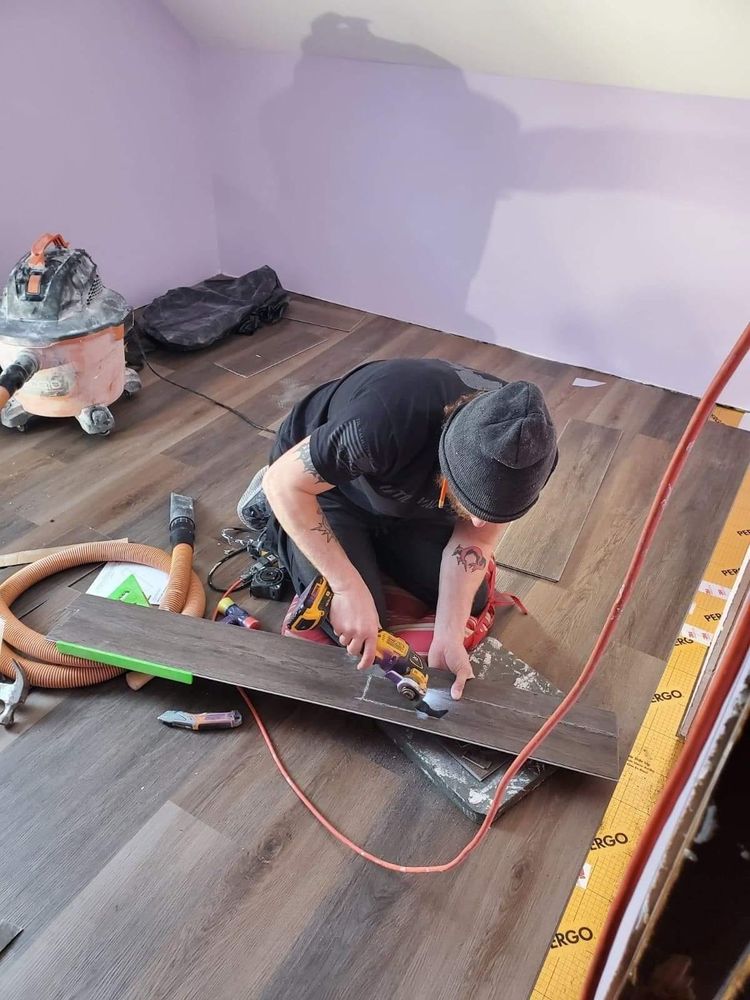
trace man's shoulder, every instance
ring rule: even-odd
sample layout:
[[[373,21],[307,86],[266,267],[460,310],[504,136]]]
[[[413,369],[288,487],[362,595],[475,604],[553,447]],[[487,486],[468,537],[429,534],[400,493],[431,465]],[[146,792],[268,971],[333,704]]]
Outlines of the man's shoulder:
[[[380,386],[400,386],[406,382],[425,387],[434,384],[444,387],[450,392],[455,387],[460,393],[468,390],[493,389],[506,383],[502,378],[456,362],[435,358],[403,358],[385,360],[372,363],[362,370],[363,382]]]

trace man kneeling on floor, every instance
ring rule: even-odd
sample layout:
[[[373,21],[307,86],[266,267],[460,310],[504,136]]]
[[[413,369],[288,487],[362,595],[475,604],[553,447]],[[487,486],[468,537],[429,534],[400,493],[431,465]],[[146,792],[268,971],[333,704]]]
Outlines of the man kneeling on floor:
[[[473,674],[466,646],[471,644],[471,626],[491,606],[494,589],[494,550],[506,525],[524,515],[536,502],[557,463],[556,433],[540,389],[527,381],[510,382],[440,359],[373,361],[315,389],[295,406],[280,428],[267,467],[257,474],[238,504],[238,514],[247,525],[267,521],[265,545],[280,557],[299,595],[321,573],[335,592],[328,617],[342,645],[365,667],[372,666],[378,629],[389,625],[384,576],[435,612],[428,659],[430,668],[447,669],[456,676],[450,693],[457,699]]]

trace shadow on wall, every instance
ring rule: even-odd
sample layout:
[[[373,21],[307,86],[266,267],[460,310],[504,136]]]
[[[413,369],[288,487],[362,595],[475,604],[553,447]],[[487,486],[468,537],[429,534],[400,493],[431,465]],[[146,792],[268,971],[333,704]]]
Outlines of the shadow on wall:
[[[499,100],[471,90],[461,70],[418,46],[406,45],[372,34],[367,20],[329,13],[316,18],[304,43],[292,84],[265,104],[261,113],[261,135],[275,175],[278,202],[263,209],[279,236],[279,248],[325,295],[376,310],[380,303],[393,303],[393,314],[488,341],[502,340],[505,321],[523,330],[524,314],[517,302],[544,295],[549,288],[562,299],[577,280],[564,256],[568,233],[551,232],[555,215],[536,216],[533,201],[502,211],[517,193],[638,192],[676,203],[699,203],[725,213],[742,201],[750,168],[750,146],[722,150],[703,136],[686,134],[685,111],[679,111],[676,126],[665,110],[663,131],[622,128],[522,128],[518,116]],[[596,233],[568,234],[577,243],[576,267],[600,267],[622,224],[628,224],[629,202],[610,198],[598,204]],[[544,119],[547,94],[568,102],[571,92],[551,89],[574,86],[484,77],[494,92],[521,94],[523,113]],[[491,260],[485,262],[482,280],[496,282],[501,315],[495,329],[468,312],[469,289],[482,264],[493,220]],[[560,112],[579,121],[579,108],[592,104],[588,119],[600,120],[603,106],[600,88],[582,88]],[[619,96],[636,122],[641,101],[662,97],[622,91]],[[668,254],[670,234],[657,231],[636,235],[646,243],[661,239]],[[326,59],[341,51],[367,62]],[[401,63],[379,73],[371,62]],[[583,322],[582,339],[597,337]],[[517,303],[504,314],[504,299]],[[568,208],[561,225],[571,226]],[[508,274],[502,260],[515,261]]]

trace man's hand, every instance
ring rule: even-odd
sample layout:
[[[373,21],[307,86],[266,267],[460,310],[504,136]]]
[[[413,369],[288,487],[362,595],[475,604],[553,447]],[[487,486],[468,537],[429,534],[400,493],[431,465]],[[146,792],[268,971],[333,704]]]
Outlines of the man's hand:
[[[467,652],[460,637],[444,637],[436,633],[428,653],[428,664],[430,669],[447,669],[455,675],[455,680],[451,688],[451,697],[455,700],[459,700],[462,695],[466,681],[474,677],[473,669]]]
[[[379,622],[378,614],[371,593],[363,581],[359,581],[351,587],[335,590],[329,612],[329,619],[341,643],[352,656],[362,655],[357,668],[361,670],[372,666],[374,660]]]

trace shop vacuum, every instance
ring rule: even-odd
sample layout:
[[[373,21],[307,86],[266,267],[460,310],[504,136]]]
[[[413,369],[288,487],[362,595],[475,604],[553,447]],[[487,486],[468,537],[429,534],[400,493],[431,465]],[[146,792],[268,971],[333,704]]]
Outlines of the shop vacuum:
[[[125,324],[132,311],[122,296],[103,285],[92,258],[82,249],[73,249],[60,234],[44,233],[12,270],[0,303],[0,424],[23,431],[32,416],[76,418],[87,435],[109,435],[115,424],[109,406],[123,395],[132,396],[142,388],[138,374],[126,366],[124,344]]]

